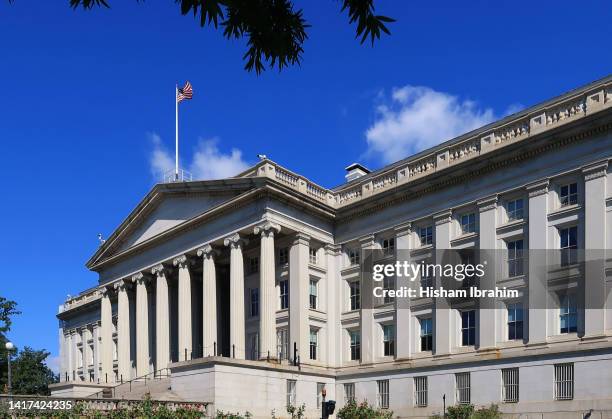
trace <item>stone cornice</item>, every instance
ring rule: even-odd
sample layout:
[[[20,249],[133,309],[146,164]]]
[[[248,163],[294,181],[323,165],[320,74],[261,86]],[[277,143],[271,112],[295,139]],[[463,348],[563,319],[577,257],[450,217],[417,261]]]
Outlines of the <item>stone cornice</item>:
[[[307,246],[311,245],[310,244],[311,238],[310,236],[306,234],[301,232],[296,232],[293,238],[293,245],[297,245],[299,244]]]
[[[394,227],[394,231],[396,235],[396,236],[400,236],[409,234],[413,231],[412,228],[412,224],[411,222],[407,222]]]
[[[452,210],[446,210],[441,212],[440,212],[433,215],[434,223],[437,226],[442,225],[448,223],[452,220]]]
[[[549,189],[550,181],[548,179],[536,182],[535,182],[526,186],[525,189],[527,190],[529,198],[532,198],[548,193]]]
[[[369,234],[359,238],[358,240],[360,244],[361,249],[372,249],[374,246],[376,242],[375,240],[375,236],[373,234]]]
[[[477,202],[477,205],[479,209],[479,212],[484,212],[496,209],[497,207],[498,200],[498,196],[497,195],[493,195]]]
[[[583,167],[582,172],[584,176],[585,181],[587,181],[595,179],[606,176],[608,171],[609,161],[605,160],[606,161],[599,162],[589,165]]]
[[[336,256],[340,254],[342,247],[341,245],[335,244],[325,244],[324,248],[327,255]]]

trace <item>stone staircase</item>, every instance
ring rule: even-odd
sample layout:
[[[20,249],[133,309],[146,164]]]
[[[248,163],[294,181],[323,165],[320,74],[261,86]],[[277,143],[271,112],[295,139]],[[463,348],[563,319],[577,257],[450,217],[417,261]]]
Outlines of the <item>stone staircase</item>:
[[[161,370],[144,376],[135,378],[131,380],[103,390],[89,397],[107,399],[142,400],[146,395],[150,395],[151,399],[162,401],[172,401],[179,402],[183,400],[171,390],[171,382],[169,370]]]

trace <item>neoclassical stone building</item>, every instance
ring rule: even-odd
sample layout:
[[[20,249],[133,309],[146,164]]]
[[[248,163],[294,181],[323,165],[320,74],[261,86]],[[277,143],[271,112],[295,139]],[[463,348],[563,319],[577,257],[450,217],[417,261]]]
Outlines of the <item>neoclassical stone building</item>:
[[[100,275],[98,285],[66,301],[60,309],[61,382],[54,394],[82,394],[167,370],[173,394],[185,400],[212,402],[216,409],[250,411],[259,417],[269,417],[272,409],[281,416],[287,403],[306,405],[308,417],[317,417],[323,387],[340,408],[348,399],[367,400],[404,417],[423,417],[442,411],[443,403],[499,404],[504,413],[548,412],[549,417],[576,417],[576,412],[612,412],[612,315],[609,294],[612,278],[612,212],[612,76],[522,111],[371,173],[359,164],[348,166],[347,183],[328,190],[266,158],[235,178],[157,184],[87,262],[87,267]],[[494,251],[505,255],[494,280],[497,285],[519,291],[519,298],[460,302],[439,298],[370,298],[366,305],[361,266],[365,252],[376,248],[382,260],[435,260],[441,249]],[[541,259],[526,256],[536,251],[561,255],[559,260],[542,265]],[[436,284],[439,278],[419,278]]]

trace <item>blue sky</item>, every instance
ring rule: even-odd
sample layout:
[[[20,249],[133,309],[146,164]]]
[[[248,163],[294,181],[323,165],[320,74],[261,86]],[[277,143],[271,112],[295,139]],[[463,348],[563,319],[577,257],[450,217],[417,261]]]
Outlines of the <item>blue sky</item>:
[[[98,277],[83,266],[97,246],[97,233],[109,234],[156,182],[155,172],[166,167],[173,151],[175,82],[192,81],[195,99],[181,106],[182,165],[201,177],[222,177],[256,161],[256,153],[264,153],[277,162],[328,187],[343,182],[343,168],[356,160],[374,169],[504,115],[607,75],[612,67],[610,49],[612,10],[606,1],[574,2],[485,1],[463,2],[416,2],[378,1],[378,12],[396,18],[391,37],[386,37],[373,48],[359,45],[345,15],[339,15],[339,1],[298,2],[311,24],[302,66],[279,73],[271,70],[258,77],[243,70],[244,42],[224,40],[218,31],[199,28],[191,17],[182,17],[172,0],[152,2],[112,1],[113,10],[74,11],[62,2],[37,2],[35,11],[28,1],[16,0],[13,5],[0,1],[0,142],[4,193],[0,210],[0,295],[16,300],[24,314],[16,318],[10,337],[18,345],[45,348],[57,355],[57,308],[67,296],[94,285]]]

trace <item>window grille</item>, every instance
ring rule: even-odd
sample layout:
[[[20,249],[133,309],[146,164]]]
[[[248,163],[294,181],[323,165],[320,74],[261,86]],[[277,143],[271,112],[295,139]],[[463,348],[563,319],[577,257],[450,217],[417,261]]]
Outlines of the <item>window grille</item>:
[[[415,399],[415,405],[418,407],[426,407],[428,403],[428,382],[427,377],[414,377]]]
[[[296,380],[287,380],[287,393],[286,398],[287,406],[295,406],[296,400]]]
[[[562,364],[554,364],[555,395],[555,400],[572,400],[574,396],[574,363],[564,363]]]
[[[464,373],[455,373],[456,383],[456,399],[457,403],[462,404],[470,404],[471,400],[471,393],[470,372]]]
[[[389,406],[389,380],[377,380],[377,399],[378,407],[386,410]]]
[[[353,383],[345,383],[344,386],[344,401],[345,405],[351,402],[355,402],[355,384]]]
[[[504,402],[510,403],[519,401],[519,368],[508,368],[506,369],[502,369],[502,388],[503,392],[502,397]]]

